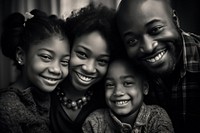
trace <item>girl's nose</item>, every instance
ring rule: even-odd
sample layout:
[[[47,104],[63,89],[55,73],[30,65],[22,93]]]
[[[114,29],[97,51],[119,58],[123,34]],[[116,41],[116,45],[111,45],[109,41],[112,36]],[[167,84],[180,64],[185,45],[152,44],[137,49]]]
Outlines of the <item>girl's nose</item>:
[[[52,64],[51,65],[49,68],[49,72],[53,73],[58,75],[61,74],[61,70],[60,63],[59,62],[55,62]]]

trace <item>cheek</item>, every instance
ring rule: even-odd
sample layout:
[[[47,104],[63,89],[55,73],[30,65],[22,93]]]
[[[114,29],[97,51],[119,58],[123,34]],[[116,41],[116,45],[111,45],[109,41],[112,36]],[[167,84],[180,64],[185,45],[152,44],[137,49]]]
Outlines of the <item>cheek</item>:
[[[106,89],[105,92],[105,99],[107,103],[108,103],[111,96],[113,92],[114,91],[110,89]]]
[[[69,68],[68,67],[64,67],[62,68],[63,78],[65,78],[69,73]]]

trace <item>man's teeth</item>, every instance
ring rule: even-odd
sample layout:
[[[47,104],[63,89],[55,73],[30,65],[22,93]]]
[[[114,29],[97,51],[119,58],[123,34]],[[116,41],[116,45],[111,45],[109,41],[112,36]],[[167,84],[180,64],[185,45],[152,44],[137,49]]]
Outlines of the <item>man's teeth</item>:
[[[77,74],[80,79],[87,82],[92,80],[92,78],[88,77],[85,76],[79,73]]]
[[[161,52],[153,58],[149,59],[147,59],[147,61],[153,63],[161,59],[165,53],[165,51],[163,51]]]
[[[126,101],[116,101],[115,104],[117,105],[121,105],[119,106],[124,105],[128,103],[127,99]]]

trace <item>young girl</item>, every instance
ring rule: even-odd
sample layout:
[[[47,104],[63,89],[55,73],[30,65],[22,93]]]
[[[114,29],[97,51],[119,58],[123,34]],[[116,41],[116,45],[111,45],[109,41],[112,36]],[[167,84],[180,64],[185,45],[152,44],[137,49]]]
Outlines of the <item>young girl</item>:
[[[106,78],[105,83],[105,96],[106,102],[109,108],[107,109],[101,109],[97,110],[89,115],[85,121],[82,128],[85,133],[173,133],[173,127],[170,119],[168,115],[165,110],[158,106],[154,105],[147,105],[143,102],[144,96],[148,94],[149,89],[149,85],[146,76],[140,67],[133,65],[132,66],[126,56],[125,58],[117,58],[113,61],[110,64]]]
[[[56,90],[53,96],[54,100],[52,100],[51,111],[51,121],[54,132],[59,133],[65,132],[70,133],[80,133],[82,124],[87,116],[93,111],[103,105],[104,98],[103,93],[103,87],[99,87],[101,79],[105,76],[110,58],[111,54],[111,47],[112,43],[114,43],[111,24],[114,11],[107,8],[101,5],[90,4],[86,7],[79,10],[80,11],[75,12],[66,20],[67,26],[70,30],[71,35],[70,39],[72,45],[71,52],[71,56],[69,70],[69,76],[63,82],[60,87],[60,89]]]
[[[25,15],[29,18],[25,22],[25,17],[19,13],[13,13],[4,21],[3,30],[1,41],[2,49],[3,54],[13,60],[16,66],[21,72],[21,74],[17,80],[12,84],[5,89],[1,89],[0,98],[0,126],[1,132],[5,132],[30,133],[32,132],[37,133],[46,133],[50,132],[49,127],[50,91],[51,93],[56,87],[68,74],[68,65],[70,57],[70,46],[65,32],[63,31],[64,27],[64,23],[62,20],[50,19],[45,13],[35,9]]]

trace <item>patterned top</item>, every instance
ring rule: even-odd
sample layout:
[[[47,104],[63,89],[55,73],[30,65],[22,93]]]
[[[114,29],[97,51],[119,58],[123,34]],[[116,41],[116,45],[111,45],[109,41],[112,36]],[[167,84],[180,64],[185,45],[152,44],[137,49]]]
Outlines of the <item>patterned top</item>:
[[[173,127],[170,119],[166,111],[162,108],[156,105],[146,105],[143,103],[140,110],[135,122],[131,125],[126,123],[122,123],[109,109],[101,109],[97,110],[89,115],[88,117],[85,121],[82,127],[84,133],[173,133]]]
[[[49,127],[49,116],[50,98],[48,94],[44,94],[41,98],[42,99],[36,100],[34,96],[35,96],[32,90],[34,90],[32,88],[28,88],[24,90],[22,90],[15,88],[6,88],[0,90],[0,127],[1,133],[48,133],[50,132]]]
[[[157,104],[161,106],[166,109],[169,114],[169,115],[172,120],[175,130],[175,132],[185,132],[186,130],[190,132],[196,131],[199,127],[200,113],[200,62],[200,36],[194,35],[196,34],[182,32],[183,44],[183,59],[180,65],[181,66],[179,70],[177,78],[176,78],[172,76],[170,77],[173,81],[171,85],[169,87],[169,84],[164,82],[162,79],[158,78],[154,80],[155,83],[152,88],[153,88],[155,93],[153,95],[156,97],[155,102],[152,103],[148,102],[148,104]],[[153,97],[149,95],[150,99]],[[168,88],[170,87],[171,89]]]

